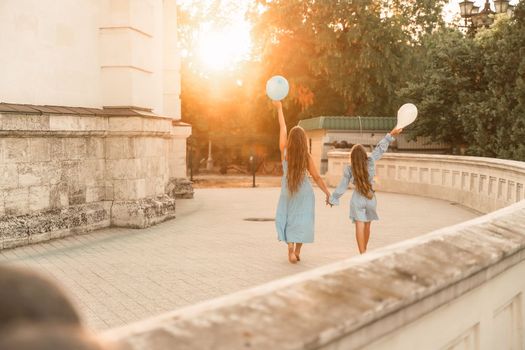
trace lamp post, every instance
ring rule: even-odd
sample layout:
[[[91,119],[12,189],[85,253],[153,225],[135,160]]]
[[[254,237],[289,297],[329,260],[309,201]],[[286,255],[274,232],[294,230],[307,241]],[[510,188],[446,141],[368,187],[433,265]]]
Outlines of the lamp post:
[[[249,158],[250,166],[252,174],[252,187],[254,188],[256,187],[255,178],[256,169],[255,162],[255,158],[252,153]]]
[[[493,0],[494,10],[492,10],[491,2],[489,0],[485,0],[485,3],[482,9],[478,6],[476,6],[474,1],[464,0],[459,3],[461,16],[464,20],[464,26],[469,32],[474,33],[480,28],[484,27],[488,27],[493,23],[495,14],[501,14],[505,13],[510,16],[513,12],[514,6],[510,4],[510,0]]]

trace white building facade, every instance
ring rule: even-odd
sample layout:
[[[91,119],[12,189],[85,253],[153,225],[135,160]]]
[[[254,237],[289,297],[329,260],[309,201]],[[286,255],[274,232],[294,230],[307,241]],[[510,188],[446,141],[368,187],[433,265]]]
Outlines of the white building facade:
[[[177,44],[177,23],[176,0],[60,0],[50,1],[28,0],[3,0],[0,4],[0,39],[3,53],[0,57],[0,66],[3,72],[0,82],[0,102],[41,105],[76,106],[98,108],[106,106],[120,106],[146,108],[158,115],[180,119],[180,59]]]
[[[2,47],[0,89],[0,190],[0,249],[25,243],[108,226],[144,227],[175,216],[174,191],[176,180],[186,177],[186,139],[191,133],[191,126],[181,122],[180,81],[180,60],[177,38],[177,13],[176,0],[2,0],[0,4],[0,42]],[[13,237],[13,232],[25,232],[21,237]],[[14,217],[29,218],[22,223]]]

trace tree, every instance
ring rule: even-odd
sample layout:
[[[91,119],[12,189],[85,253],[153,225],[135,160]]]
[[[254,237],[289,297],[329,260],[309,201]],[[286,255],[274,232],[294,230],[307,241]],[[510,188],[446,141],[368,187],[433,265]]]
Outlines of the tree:
[[[525,160],[525,3],[521,2],[517,7],[512,18],[502,16],[491,29],[482,32],[477,36],[476,41],[480,48],[483,65],[483,73],[486,83],[486,89],[478,101],[471,101],[466,108],[469,112],[470,118],[466,119],[473,132],[469,134],[470,153],[480,155]]]
[[[327,115],[392,115],[402,102],[396,92],[422,71],[418,67],[420,51],[419,38],[441,26],[441,7],[445,0],[345,0],[329,1],[307,0],[253,0],[248,16],[253,23],[254,53],[247,61],[220,75],[200,71],[192,55],[195,48],[195,29],[203,22],[227,23],[226,0],[214,0],[209,2],[196,1],[180,8],[180,34],[183,47],[187,53],[182,65],[182,100],[183,120],[192,124],[195,136],[203,142],[213,137],[231,140],[262,139],[270,145],[277,145],[278,126],[273,109],[265,94],[265,82],[273,75],[280,74],[287,77],[291,85],[290,95],[284,102],[288,126],[293,127],[300,119]],[[230,2],[232,6],[239,6],[240,2]]]
[[[454,29],[444,29],[426,36],[423,40],[423,53],[422,57],[424,72],[421,78],[412,80],[406,88],[400,91],[401,97],[409,99],[418,105],[420,116],[412,129],[412,136],[429,136],[432,140],[467,146],[467,153],[471,155],[525,160],[525,5],[522,1],[517,7],[512,18],[501,16],[490,29],[481,30],[473,39]]]
[[[404,85],[413,70],[408,67],[415,62],[410,61],[411,50],[421,34],[433,30],[441,25],[440,11],[444,1],[414,1],[404,0],[388,1],[370,0],[350,1],[280,0],[270,1],[258,0],[266,10],[261,14],[258,6],[253,15],[255,37],[259,38],[258,51],[268,76],[278,73],[285,75],[291,80],[295,89],[291,97],[301,101],[300,91],[312,93],[313,99],[301,104],[302,116],[310,116],[309,110],[323,110],[326,102],[324,91],[329,91],[336,110],[352,115],[391,115],[399,105],[395,92]]]
[[[421,58],[423,62],[423,72],[421,76],[409,83],[407,87],[400,90],[401,97],[413,102],[418,106],[419,116],[416,122],[411,128],[411,135],[416,136],[428,136],[433,141],[443,142],[456,146],[463,145],[466,141],[465,123],[461,121],[465,116],[464,106],[475,94],[485,90],[484,83],[482,79],[482,66],[479,60],[479,51],[473,40],[465,36],[457,30],[447,28],[443,28],[423,38],[422,42],[423,54]]]

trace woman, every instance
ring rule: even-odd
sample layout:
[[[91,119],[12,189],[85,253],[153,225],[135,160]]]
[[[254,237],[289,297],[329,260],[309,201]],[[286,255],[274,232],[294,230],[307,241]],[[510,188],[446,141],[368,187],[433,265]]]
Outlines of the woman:
[[[343,171],[343,177],[329,200],[330,204],[339,205],[339,199],[346,191],[350,182],[355,185],[350,204],[350,217],[355,225],[356,237],[359,251],[362,255],[366,250],[370,235],[371,225],[371,220],[378,220],[378,216],[376,210],[377,203],[374,191],[372,187],[375,170],[375,162],[380,159],[389,146],[389,144],[395,140],[393,136],[398,135],[403,129],[392,129],[378,144],[369,158],[363,146],[359,144],[354,145],[351,150],[350,157],[350,165],[346,166]]]
[[[272,101],[277,108],[280,130],[279,144],[283,169],[283,175],[281,183],[281,191],[276,214],[276,227],[278,234],[278,239],[287,243],[288,247],[288,261],[293,264],[300,261],[300,254],[303,243],[312,243],[314,239],[314,223],[315,199],[312,186],[306,175],[307,170],[326,196],[327,205],[330,194],[324,182],[321,178],[308,151],[306,132],[298,125],[291,129],[288,136],[281,101]]]

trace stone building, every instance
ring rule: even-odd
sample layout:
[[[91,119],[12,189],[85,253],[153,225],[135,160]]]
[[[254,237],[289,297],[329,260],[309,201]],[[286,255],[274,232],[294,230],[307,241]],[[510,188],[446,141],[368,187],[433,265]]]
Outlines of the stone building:
[[[191,126],[181,122],[179,54],[177,44],[176,0],[61,0],[51,1],[29,0],[6,0],[0,2],[0,42],[2,46],[0,89],[0,249],[109,226],[144,227],[175,216],[174,179],[186,177],[186,139],[191,133]]]

